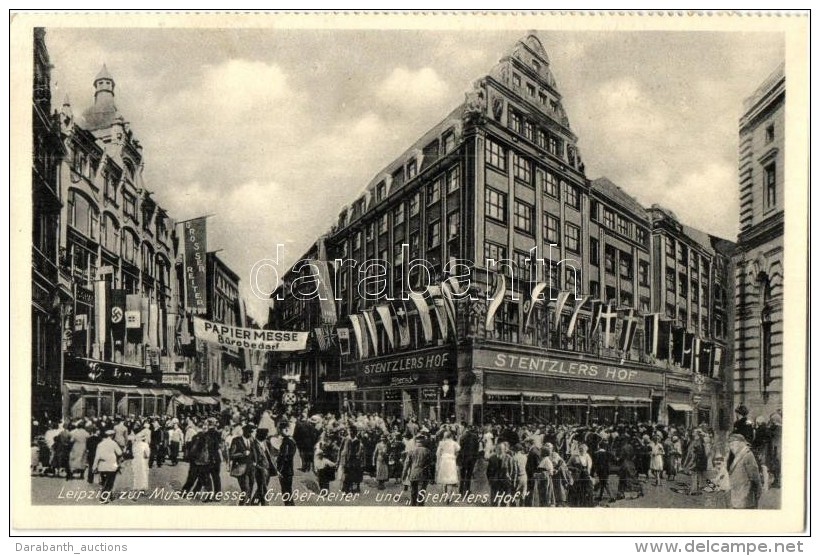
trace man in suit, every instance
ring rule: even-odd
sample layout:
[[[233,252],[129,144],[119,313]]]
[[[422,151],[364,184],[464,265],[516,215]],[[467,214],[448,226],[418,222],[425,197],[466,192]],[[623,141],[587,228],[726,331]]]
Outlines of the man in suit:
[[[433,456],[428,447],[426,435],[420,434],[416,436],[416,447],[408,453],[405,462],[402,476],[404,481],[409,481],[410,484],[411,506],[424,506],[424,500],[418,497],[419,491],[426,489],[428,483],[431,477],[431,468],[433,464]]]
[[[269,444],[267,441],[268,433],[268,429],[264,428],[259,428],[256,432],[254,447],[256,451],[255,464],[255,489],[251,504],[263,506],[267,505],[266,495],[268,490],[268,485],[271,473],[275,470],[275,464],[269,448]]]
[[[291,435],[290,425],[289,421],[281,421],[278,426],[282,440],[278,455],[276,461],[276,468],[278,471],[281,490],[284,500],[284,506],[294,506],[295,504],[292,499],[292,487],[294,472],[294,458],[297,451],[297,446]]]
[[[229,456],[231,463],[231,469],[230,474],[237,479],[240,489],[244,494],[239,501],[239,505],[246,505],[250,503],[254,484],[256,465],[255,457],[256,453],[252,436],[255,426],[251,424],[247,424],[243,426],[242,435],[233,439],[230,447]]]
[[[759,507],[763,484],[757,462],[744,436],[736,433],[730,435],[728,439],[729,449],[734,457],[728,468],[731,488],[730,502],[733,509],[755,509]]]
[[[297,445],[302,464],[300,469],[303,473],[311,470],[313,457],[313,452],[317,438],[315,426],[304,416],[296,422],[293,438]]]
[[[167,444],[167,434],[156,419],[152,421],[150,437],[150,451],[149,468],[152,467],[155,462],[159,469],[165,461],[165,451]]]
[[[480,452],[480,442],[473,426],[467,426],[458,441],[460,448],[457,458],[459,467],[459,492],[463,494],[467,493],[470,489],[472,479],[476,462],[478,460]]]
[[[754,425],[748,417],[749,412],[747,407],[741,404],[736,408],[735,413],[738,418],[734,423],[732,433],[739,434],[745,437],[745,438],[748,443],[752,443],[754,439]]]
[[[216,418],[209,418],[206,422],[206,429],[204,432],[204,439],[207,449],[207,459],[203,469],[203,474],[208,480],[214,492],[221,492],[221,478],[220,474],[222,459],[221,453],[222,439],[221,435],[217,427],[218,425]]]

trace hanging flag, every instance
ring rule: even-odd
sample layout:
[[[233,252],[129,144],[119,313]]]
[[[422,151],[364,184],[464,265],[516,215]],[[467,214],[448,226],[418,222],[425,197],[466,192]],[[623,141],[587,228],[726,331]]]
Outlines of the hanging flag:
[[[574,309],[569,322],[566,333],[566,337],[572,337],[574,333],[577,322],[578,316],[581,309],[586,302],[590,297],[587,295],[582,295],[580,299],[576,298],[575,303]]]
[[[395,307],[394,311],[396,315],[396,319],[397,329],[399,333],[399,346],[403,348],[410,346],[410,335],[408,314],[406,306],[403,301],[397,301]]]
[[[121,340],[124,332],[125,326],[126,296],[125,290],[121,289],[113,289],[111,293],[110,311],[109,313],[112,332],[115,336],[117,338]]]
[[[179,319],[180,339],[182,345],[188,345],[192,343],[192,338],[190,328],[190,320],[188,315],[181,315]]]
[[[76,314],[74,318],[74,331],[83,331],[87,329],[87,322],[88,322],[86,314]]]
[[[598,329],[601,321],[601,316],[603,312],[604,302],[600,300],[593,300],[590,302],[591,306],[592,321],[591,323],[590,336],[592,337]]]
[[[644,353],[656,357],[658,352],[659,328],[660,314],[658,313],[644,315]]]
[[[440,286],[428,286],[427,292],[433,303],[433,311],[436,317],[441,337],[445,342],[448,338],[448,330],[449,330],[446,313],[444,307],[444,303]]]
[[[606,309],[600,315],[602,329],[604,348],[610,348],[610,338],[612,333],[614,332],[617,320],[617,312],[612,310],[612,303],[610,300],[606,305]]]
[[[700,357],[702,342],[701,338],[695,335],[692,341],[692,359],[690,367],[695,373],[699,373]]]
[[[346,356],[350,354],[350,330],[347,328],[337,328],[337,334],[339,339],[339,343],[340,355]]]
[[[532,314],[534,313],[537,303],[539,303],[541,294],[547,286],[547,283],[543,282],[537,282],[531,290],[529,298],[524,303],[525,320],[523,329],[525,332],[529,330],[531,321]]]
[[[619,349],[623,352],[630,352],[636,332],[639,318],[635,316],[635,311],[631,308],[626,311],[626,315],[622,321],[621,334],[619,344]]]
[[[485,322],[485,330],[491,332],[495,330],[494,318],[505,296],[506,290],[506,285],[505,276],[498,272],[496,289],[487,311]]]
[[[377,357],[379,353],[378,348],[378,336],[375,321],[371,310],[366,310],[362,312],[362,316],[365,322],[371,341],[373,349],[373,355]]]
[[[671,354],[670,343],[672,335],[672,321],[661,317],[658,324],[657,359],[662,360],[671,360]]]
[[[321,260],[311,261],[311,265],[315,272],[315,279],[317,283],[317,294],[318,292],[322,324],[335,325],[337,321],[336,305],[327,261]]]
[[[679,366],[683,366],[684,354],[684,349],[686,337],[686,330],[682,327],[674,327],[672,336],[673,342],[673,347],[672,354],[673,362]]]
[[[450,284],[446,281],[441,284],[442,297],[447,318],[453,333],[455,339],[457,336],[457,329],[455,307],[453,299],[453,295]]]
[[[128,294],[126,297],[126,305],[125,320],[127,329],[141,329],[142,324],[141,297],[137,294]]]
[[[109,313],[107,301],[108,295],[108,283],[104,280],[97,280],[94,284],[94,293],[95,303],[94,307],[95,315],[95,334],[94,343],[96,343],[101,354],[103,354],[107,336],[107,326],[109,318]]]
[[[712,368],[713,348],[713,343],[705,341],[700,341],[700,350],[698,356],[698,363],[697,372],[711,377]]]
[[[158,347],[159,344],[158,339],[158,307],[156,303],[149,303],[149,325],[148,336],[149,340],[147,343],[152,347]]]
[[[565,305],[570,295],[571,291],[559,291],[559,293],[556,302],[554,318],[554,325],[557,329],[560,325],[562,312]]]
[[[324,329],[320,327],[314,328],[314,334],[320,351],[326,351],[329,349],[330,345]]]
[[[719,378],[720,374],[722,359],[722,354],[723,348],[720,346],[714,346],[713,350],[712,377],[715,378]]]
[[[393,322],[389,305],[380,305],[374,308],[379,317],[385,330],[388,343],[391,349],[395,349],[393,330]]]
[[[186,306],[195,314],[200,314],[207,311],[206,296],[207,284],[206,279],[207,265],[206,261],[207,243],[206,218],[202,217],[184,222],[184,256],[185,274]]]
[[[352,326],[356,342],[357,348],[357,353],[359,358],[365,357],[365,349],[363,333],[359,319],[358,315],[353,314],[349,316]]]
[[[693,333],[685,332],[684,338],[682,362],[681,367],[688,369],[693,369],[693,352],[695,337]]]
[[[411,292],[410,297],[417,309],[423,332],[425,342],[432,342],[433,334],[432,324],[427,303],[423,295],[417,293]]]
[[[239,326],[244,327],[248,326],[246,306],[245,301],[242,297],[238,299],[239,311],[239,316],[240,322]],[[251,351],[248,349],[243,349],[244,371],[252,371]]]

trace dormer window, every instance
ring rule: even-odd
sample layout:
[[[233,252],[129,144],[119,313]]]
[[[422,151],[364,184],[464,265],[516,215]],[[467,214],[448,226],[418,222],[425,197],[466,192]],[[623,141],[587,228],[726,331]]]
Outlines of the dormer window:
[[[532,66],[535,71],[536,72],[540,72],[541,68],[541,64],[535,59],[533,59],[532,62]]]
[[[512,78],[513,84],[516,88],[521,86],[521,76],[517,74],[514,73]]]
[[[455,145],[455,135],[453,131],[449,131],[445,133],[443,140],[444,149],[444,153],[447,153],[453,150]]]
[[[526,88],[529,96],[534,98],[536,94],[536,90],[534,85],[527,83]]]
[[[380,201],[384,199],[386,195],[386,185],[383,181],[377,185],[376,192],[376,201]]]
[[[412,159],[407,165],[407,178],[408,180],[414,178],[417,174],[417,163],[416,159]]]

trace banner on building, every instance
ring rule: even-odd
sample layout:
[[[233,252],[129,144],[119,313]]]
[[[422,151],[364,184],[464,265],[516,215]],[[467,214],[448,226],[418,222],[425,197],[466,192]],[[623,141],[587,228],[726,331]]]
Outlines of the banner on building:
[[[194,317],[194,334],[197,339],[237,349],[238,348],[263,351],[297,351],[305,349],[309,332],[264,330],[231,326],[206,320],[198,317]]]
[[[112,330],[116,337],[121,339],[125,327],[126,297],[126,292],[122,289],[115,289],[111,291],[110,316],[110,321]]]
[[[141,329],[142,324],[141,315],[141,299],[139,295],[135,294],[128,294],[126,297],[126,305],[125,318],[126,328],[131,329]]]
[[[321,313],[321,318],[322,324],[331,325],[335,325],[337,321],[336,305],[327,261],[320,260],[311,262],[316,272],[315,278],[317,282],[317,288]]]
[[[207,247],[206,218],[202,217],[188,221],[183,224],[184,228],[185,283],[187,308],[196,314],[203,313],[207,311],[206,296],[206,253]]]

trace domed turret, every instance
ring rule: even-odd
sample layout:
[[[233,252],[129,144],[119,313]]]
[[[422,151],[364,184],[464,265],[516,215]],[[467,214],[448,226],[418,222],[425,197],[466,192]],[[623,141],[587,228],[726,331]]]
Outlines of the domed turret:
[[[84,112],[83,118],[87,127],[91,131],[108,127],[113,123],[118,113],[115,103],[114,94],[115,82],[106,65],[104,63],[101,69],[95,78],[93,83],[94,89],[94,105]]]

